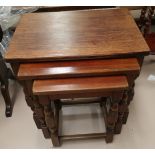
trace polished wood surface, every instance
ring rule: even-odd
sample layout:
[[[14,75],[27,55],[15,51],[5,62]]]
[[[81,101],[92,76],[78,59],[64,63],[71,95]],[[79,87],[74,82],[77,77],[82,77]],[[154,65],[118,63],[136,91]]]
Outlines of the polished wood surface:
[[[21,64],[19,68],[18,75],[17,75],[19,80],[37,79],[52,78],[64,78],[68,77],[87,76],[104,75],[117,74],[117,75],[125,72],[128,73],[138,72],[140,71],[140,67],[136,58],[128,58],[126,59],[118,59],[98,60],[91,60],[71,61],[52,62],[36,63]]]
[[[23,16],[17,28],[13,37],[8,51],[5,57],[8,62],[48,61],[46,60],[51,61],[69,59],[82,59],[108,57],[112,58],[118,56],[123,55],[148,55],[150,50],[141,34],[132,17],[127,9],[100,9],[102,10],[72,11],[66,12],[44,13],[36,13],[23,15]]]
[[[131,88],[134,79],[139,75],[140,69],[140,67],[136,58],[128,58],[126,59],[116,59],[96,60],[90,60],[70,61],[49,62],[35,63],[33,63],[21,64],[19,70],[18,75],[18,79],[21,80],[32,81],[37,79],[58,78],[65,78],[74,77],[91,76],[95,76],[99,75],[99,76],[103,75],[107,76],[112,75],[126,75]],[[91,92],[90,94],[86,93],[82,96],[85,97],[90,97]],[[96,93],[98,94],[93,93],[92,95],[98,96],[100,94]],[[29,85],[29,89],[31,90],[33,86]],[[78,102],[74,102],[74,104],[79,104],[79,100]],[[101,97],[103,95],[102,91],[101,93]],[[81,96],[82,98],[81,94],[79,94],[79,98]],[[84,104],[87,101],[83,101]],[[127,120],[127,117],[124,119]],[[76,96],[74,97],[77,97],[77,93]],[[61,97],[63,96],[58,96]]]
[[[136,60],[136,59],[142,64],[144,56],[149,54],[149,48],[146,43],[129,12],[125,9],[111,9],[107,10],[79,11],[35,14],[27,14],[23,16],[17,28],[6,56],[6,60],[12,64],[15,73],[17,73],[19,68],[18,76],[21,76],[23,81],[20,81],[24,89],[25,96],[27,103],[32,109],[35,122],[38,127],[42,129],[45,138],[51,138],[55,146],[59,146],[58,123],[58,108],[56,112],[52,105],[51,107],[51,100],[56,100],[68,98],[95,97],[100,97],[105,98],[110,97],[112,101],[107,113],[106,128],[106,142],[112,142],[115,129],[118,134],[121,130],[125,112],[128,107],[128,93],[130,97],[130,89],[138,75],[135,76],[135,72],[139,72],[140,68]],[[106,77],[88,77],[73,77],[66,79],[63,78],[76,73],[75,74],[80,76],[88,74],[99,75],[100,73]],[[53,79],[45,80],[45,77],[51,78],[52,74],[56,77],[61,77],[61,79]],[[131,74],[128,81],[128,75],[118,73],[123,73],[125,70]],[[115,58],[123,58],[124,60],[119,61]],[[134,58],[128,61],[124,58]],[[33,79],[34,80],[33,93],[32,90]],[[108,74],[113,72],[117,74],[110,75]],[[92,58],[93,63],[88,59]],[[44,61],[41,63],[36,63],[39,61]],[[117,127],[115,128],[115,124],[117,121]],[[127,96],[123,95],[126,91]],[[64,61],[68,59],[68,63]],[[74,60],[79,60],[79,62]]]
[[[33,89],[33,93],[36,95],[41,95],[46,94],[46,96],[49,92],[50,96],[52,94],[61,94],[66,92],[67,93],[74,93],[78,92],[82,93],[87,92],[92,92],[95,90],[101,91],[105,90],[107,91],[113,89],[117,89],[119,90],[124,89],[128,87],[128,83],[126,77],[124,76],[113,76],[109,77],[92,77],[74,78],[61,79],[43,80],[35,80],[34,82]]]
[[[120,131],[121,129],[122,121],[121,116],[123,115],[118,114],[119,106],[119,104],[122,98],[125,91],[127,91],[128,85],[128,84],[127,80],[125,76],[114,76],[112,77],[106,77],[74,78],[63,79],[45,80],[35,80],[33,87],[33,91],[36,97],[38,98],[39,102],[38,104],[41,104],[44,109],[45,119],[47,126],[48,127],[51,134],[51,139],[53,143],[54,146],[60,146],[61,142],[60,141],[62,137],[60,136],[62,136],[59,132],[58,124],[59,120],[56,118],[59,118],[59,111],[57,116],[54,115],[53,109],[51,105],[54,98],[54,95],[58,100],[65,97],[70,98],[79,98],[79,95],[83,97],[91,97],[95,94],[98,97],[107,97],[111,96],[112,102],[109,106],[105,119],[106,119],[106,132],[104,135],[102,132],[102,137],[104,137],[107,143],[113,142],[113,138],[115,129],[115,125],[117,122],[117,120],[119,120],[118,124]],[[98,138],[98,134],[91,133],[91,134],[70,135],[64,136],[67,138],[72,139],[85,138]],[[60,104],[60,102],[55,102],[56,106]],[[58,111],[60,110],[59,106],[56,107],[58,107]]]

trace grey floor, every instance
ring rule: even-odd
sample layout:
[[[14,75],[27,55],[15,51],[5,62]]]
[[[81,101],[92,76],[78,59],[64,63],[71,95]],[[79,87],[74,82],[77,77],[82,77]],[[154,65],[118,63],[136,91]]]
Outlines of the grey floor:
[[[105,149],[110,148],[155,148],[155,79],[150,81],[148,78],[151,74],[155,76],[155,58],[152,56],[145,58],[145,59],[141,74],[136,81],[135,91],[135,95],[133,100],[130,106],[130,113],[127,124],[123,126],[122,134],[118,135],[115,135],[113,143],[109,144],[105,143],[104,139],[96,140],[70,141],[62,143],[64,144],[60,148],[95,148],[101,148]],[[11,118],[6,118],[4,114],[4,103],[2,97],[0,93],[0,148],[53,148],[52,144],[50,139],[44,139],[41,130],[38,130],[35,125],[32,118],[32,112],[26,104],[23,93],[22,89],[19,85],[15,83],[11,83],[11,88],[15,103],[13,115]],[[64,133],[84,133],[93,131],[94,132],[100,132],[105,130],[102,120],[102,114],[101,116],[97,105],[90,106],[86,106],[66,107],[63,110],[64,117],[63,130]]]

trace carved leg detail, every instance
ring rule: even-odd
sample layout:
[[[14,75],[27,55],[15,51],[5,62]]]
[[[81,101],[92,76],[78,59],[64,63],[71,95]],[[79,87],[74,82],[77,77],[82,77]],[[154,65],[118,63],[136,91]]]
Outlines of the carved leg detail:
[[[115,128],[115,124],[118,118],[118,103],[113,103],[110,108],[107,118],[107,122],[106,133],[106,143],[109,143],[113,141],[114,130]]]
[[[8,88],[8,84],[3,85],[5,84],[1,84],[1,91],[5,102],[6,108],[5,113],[6,117],[11,117],[12,116],[13,106],[12,102],[11,101],[9,92]]]
[[[39,95],[39,100],[41,104],[42,104],[44,108],[45,120],[48,128],[50,132],[53,145],[54,146],[60,146],[60,143],[58,135],[58,130],[56,125],[56,121],[54,117],[54,113],[52,108],[51,107],[51,103],[48,97],[40,97]]]
[[[129,89],[128,94],[127,105],[129,106],[131,101],[133,100],[134,94],[134,89],[135,83],[133,83],[133,86]],[[129,112],[129,108],[127,107],[124,113],[123,120],[123,124],[126,124],[128,118]]]
[[[38,129],[41,129],[41,124],[38,117],[37,113],[35,111],[34,105],[34,101],[32,97],[31,96],[27,96],[25,93],[25,99],[27,103],[27,104],[31,109],[33,112],[33,118],[36,125]]]
[[[35,113],[34,103],[34,99],[33,95],[30,94],[32,94],[31,89],[32,91],[32,84],[33,82],[28,83],[25,81],[20,81],[21,85],[23,86],[23,90],[25,95],[25,99],[27,104],[31,109],[33,112],[33,118],[36,125],[38,129],[41,129],[41,125],[36,112]]]
[[[50,138],[50,134],[47,126],[45,120],[44,110],[42,106],[43,105],[39,105],[41,104],[37,101],[37,98],[34,103],[35,109],[35,111],[37,115],[37,120],[36,120],[37,122],[39,118],[40,125],[43,133],[43,134],[45,138]]]
[[[123,99],[120,101],[118,111],[118,119],[115,126],[115,134],[120,134],[121,133],[123,121],[124,113],[127,109],[128,105],[127,104],[128,94],[126,90],[123,95]]]
[[[32,97],[25,94],[25,99],[27,103],[27,105],[32,109],[30,110],[34,111],[34,107],[33,98]]]

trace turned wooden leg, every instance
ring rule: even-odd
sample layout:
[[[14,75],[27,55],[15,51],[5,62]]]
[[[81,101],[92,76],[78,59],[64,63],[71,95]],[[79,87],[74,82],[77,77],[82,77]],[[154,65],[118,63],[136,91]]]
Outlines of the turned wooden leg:
[[[30,107],[33,112],[33,118],[36,125],[38,129],[41,129],[41,125],[36,113],[35,112],[34,105],[33,101],[34,102],[32,98],[33,97],[26,94],[25,95],[25,99],[28,106]]]
[[[34,103],[35,111],[37,115],[37,120],[35,121],[39,121],[43,134],[45,138],[50,138],[50,133],[45,121],[44,109],[42,105],[41,105],[37,99],[35,99]]]
[[[1,89],[2,95],[4,99],[6,107],[5,113],[6,117],[11,117],[12,115],[13,108],[13,104],[12,104],[9,92],[8,87],[8,82],[4,83],[6,84],[2,83],[1,84]]]
[[[32,92],[31,94],[32,90],[32,84],[30,81],[29,83],[25,81],[20,81],[20,83],[23,87],[23,90],[25,95],[25,99],[27,104],[31,109],[33,112],[33,118],[36,125],[38,129],[41,129],[41,124],[38,117],[36,112],[35,111],[34,102],[34,98],[32,94],[31,96]]]
[[[128,94],[128,96],[127,103],[129,107],[131,101],[133,100],[134,94],[134,89],[135,83],[133,83],[133,86],[129,89]],[[129,108],[127,107],[124,113],[123,120],[123,124],[126,124],[128,118],[129,112]]]
[[[115,134],[120,134],[121,133],[123,121],[124,113],[126,110],[128,106],[127,103],[128,96],[128,92],[126,90],[123,95],[123,99],[120,101],[118,111],[118,119],[115,125]]]
[[[50,134],[48,129],[46,125],[44,113],[43,107],[39,104],[38,100],[34,97],[25,95],[25,97],[27,104],[31,109],[33,112],[33,118],[36,125],[38,129],[42,129],[43,134],[45,138],[50,138]]]
[[[26,94],[25,95],[25,99],[28,106],[30,107],[33,112],[33,118],[36,125],[38,129],[41,129],[41,124],[35,111],[34,105],[33,101],[34,103],[33,97]]]
[[[60,100],[54,100],[55,111],[55,115],[56,125],[57,129],[59,129],[59,113],[62,108],[62,104]]]
[[[115,102],[111,104],[109,112],[107,118],[106,134],[106,140],[105,138],[107,144],[108,143],[109,143],[113,141],[114,130],[115,128],[115,124],[118,118],[118,102],[114,101]]]
[[[60,143],[58,135],[58,129],[56,124],[56,120],[55,119],[53,110],[51,106],[51,102],[49,98],[47,97],[49,96],[38,96],[40,104],[42,104],[42,105],[44,108],[45,120],[48,128],[50,132],[51,138],[53,145],[54,146],[60,146]]]

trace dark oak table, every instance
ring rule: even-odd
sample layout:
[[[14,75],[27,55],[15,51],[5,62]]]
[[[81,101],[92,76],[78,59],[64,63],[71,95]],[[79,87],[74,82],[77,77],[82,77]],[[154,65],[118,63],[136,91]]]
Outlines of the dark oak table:
[[[124,56],[141,56],[148,55],[149,48],[146,43],[142,35],[134,21],[127,9],[106,9],[104,10],[75,11],[66,12],[44,13],[35,13],[23,15],[23,16],[16,30],[10,45],[10,47],[5,57],[8,62],[17,63],[23,62],[46,61],[67,60],[73,59],[104,58],[108,58]]]
[[[10,63],[13,69],[15,74],[19,76],[18,71],[20,67],[20,72],[25,73],[25,78],[19,80],[23,87],[27,103],[31,108],[34,111],[34,103],[36,102],[32,92],[32,88],[33,80],[43,76],[51,78],[52,74],[50,69],[49,64],[57,62],[59,67],[63,64],[62,61],[66,61],[66,64],[74,64],[74,61],[77,61],[77,64],[83,62],[80,60],[86,61],[90,61],[108,60],[112,62],[118,72],[119,72],[119,67],[117,68],[120,64],[116,63],[115,59],[122,59],[122,61],[126,58],[136,58],[141,68],[144,56],[148,55],[150,50],[136,24],[127,9],[102,9],[100,10],[74,11],[64,12],[40,13],[34,13],[23,15],[23,16],[16,30],[12,40],[8,51],[5,56],[6,60]],[[40,76],[31,76],[27,77],[26,75],[38,62],[41,62],[44,68],[44,70],[40,70],[35,74]],[[44,128],[44,137],[49,138],[48,130],[45,124],[43,124]],[[37,119],[35,111],[34,113],[34,119],[38,128],[42,128],[41,127]],[[138,75],[136,71],[136,75],[132,73],[132,85],[134,85],[134,80]],[[92,69],[88,68],[89,69],[82,69],[83,76],[88,74],[84,72]],[[96,69],[97,67],[99,72],[101,70],[100,66],[96,67],[102,63],[95,63]],[[128,64],[134,62],[129,59]],[[22,66],[26,64],[27,65],[26,69]],[[106,72],[102,70],[102,71],[106,77]],[[88,62],[83,63],[85,65],[90,65],[86,63]],[[139,68],[137,66],[136,70],[137,72]],[[93,74],[97,74],[96,70]],[[47,71],[45,68],[47,64]],[[105,62],[102,64],[106,64]],[[61,76],[59,73],[59,77]]]

